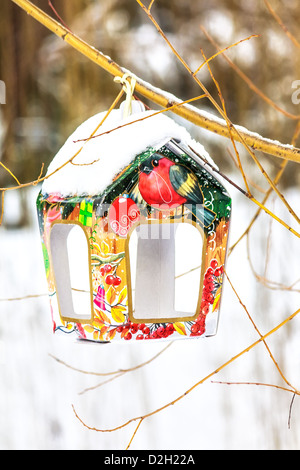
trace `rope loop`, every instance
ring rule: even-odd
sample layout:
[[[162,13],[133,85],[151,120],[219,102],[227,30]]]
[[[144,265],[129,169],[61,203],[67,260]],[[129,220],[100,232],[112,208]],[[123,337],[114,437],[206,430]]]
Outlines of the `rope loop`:
[[[124,106],[124,118],[128,117],[131,114],[132,110],[132,105],[133,95],[136,83],[136,79],[131,76],[130,74],[126,73],[121,77],[119,76],[114,77],[114,81],[123,85],[123,90],[124,90],[126,94],[126,98]]]

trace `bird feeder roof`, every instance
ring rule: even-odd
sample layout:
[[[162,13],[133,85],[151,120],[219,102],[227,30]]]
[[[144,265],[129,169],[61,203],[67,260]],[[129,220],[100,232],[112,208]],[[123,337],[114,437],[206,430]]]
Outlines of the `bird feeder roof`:
[[[163,113],[158,114],[153,111],[141,111],[137,106],[137,110],[127,118],[123,117],[122,108],[113,110],[106,118],[93,137],[88,139],[105,117],[106,112],[98,113],[84,122],[73,132],[60,149],[50,164],[42,188],[42,194],[59,194],[63,197],[82,196],[95,196],[101,194],[112,182],[117,174],[132,162],[137,155],[149,148],[159,149],[168,139],[173,139],[193,148],[196,152],[207,160],[211,164],[216,166],[203,146],[192,138],[186,128],[180,125]]]

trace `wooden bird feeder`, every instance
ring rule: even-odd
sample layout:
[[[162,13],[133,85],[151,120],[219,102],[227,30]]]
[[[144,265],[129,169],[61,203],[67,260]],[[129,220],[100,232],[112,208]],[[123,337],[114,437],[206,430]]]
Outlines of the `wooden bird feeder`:
[[[231,211],[231,200],[225,188],[204,161],[211,159],[203,147],[192,139],[186,129],[164,115],[142,110],[138,106],[134,113],[124,120],[121,110],[114,110],[100,127],[101,135],[87,139],[102,117],[103,113],[89,119],[72,134],[49,166],[48,175],[38,196],[37,203],[39,221],[54,331],[68,334],[73,333],[82,339],[104,342],[131,340],[202,337],[214,335],[217,331]]]

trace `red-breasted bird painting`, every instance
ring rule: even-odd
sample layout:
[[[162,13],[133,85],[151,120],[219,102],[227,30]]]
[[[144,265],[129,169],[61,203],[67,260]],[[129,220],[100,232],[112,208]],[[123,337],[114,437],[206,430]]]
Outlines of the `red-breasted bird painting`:
[[[216,218],[216,213],[204,206],[204,197],[198,179],[192,171],[183,165],[176,163],[163,155],[155,153],[140,164],[139,187],[140,193],[147,204],[151,205],[174,208],[183,204],[191,205],[191,209],[193,214],[204,227],[208,227],[213,223]]]

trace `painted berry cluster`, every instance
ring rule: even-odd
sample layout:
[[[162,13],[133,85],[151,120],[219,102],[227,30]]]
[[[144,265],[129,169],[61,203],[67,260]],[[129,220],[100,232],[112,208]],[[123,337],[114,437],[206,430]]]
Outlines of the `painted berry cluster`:
[[[129,321],[124,325],[122,325],[117,328],[117,331],[122,334],[125,340],[130,340],[134,338],[137,340],[152,339],[166,338],[172,334],[175,330],[175,329],[172,323],[164,324],[154,324],[150,325],[143,323],[138,324]]]
[[[116,287],[120,285],[122,281],[122,279],[118,276],[116,274],[116,267],[114,267],[110,264],[106,264],[100,268],[100,273],[104,278],[105,276],[105,281],[107,285],[112,285]]]
[[[206,317],[210,311],[214,312],[219,306],[221,289],[222,285],[222,280],[224,271],[223,266],[219,266],[217,260],[213,259],[210,264],[205,273],[203,283],[202,299],[200,309],[200,313],[195,322],[190,326],[191,336],[202,336],[205,332],[205,327]]]
[[[214,305],[215,302],[219,300],[219,293],[222,283],[222,279],[224,270],[222,265],[218,267],[218,263],[216,259],[213,259],[210,264],[209,268],[206,271],[203,282],[203,290],[201,308],[201,313],[205,315],[209,312],[210,305]]]

